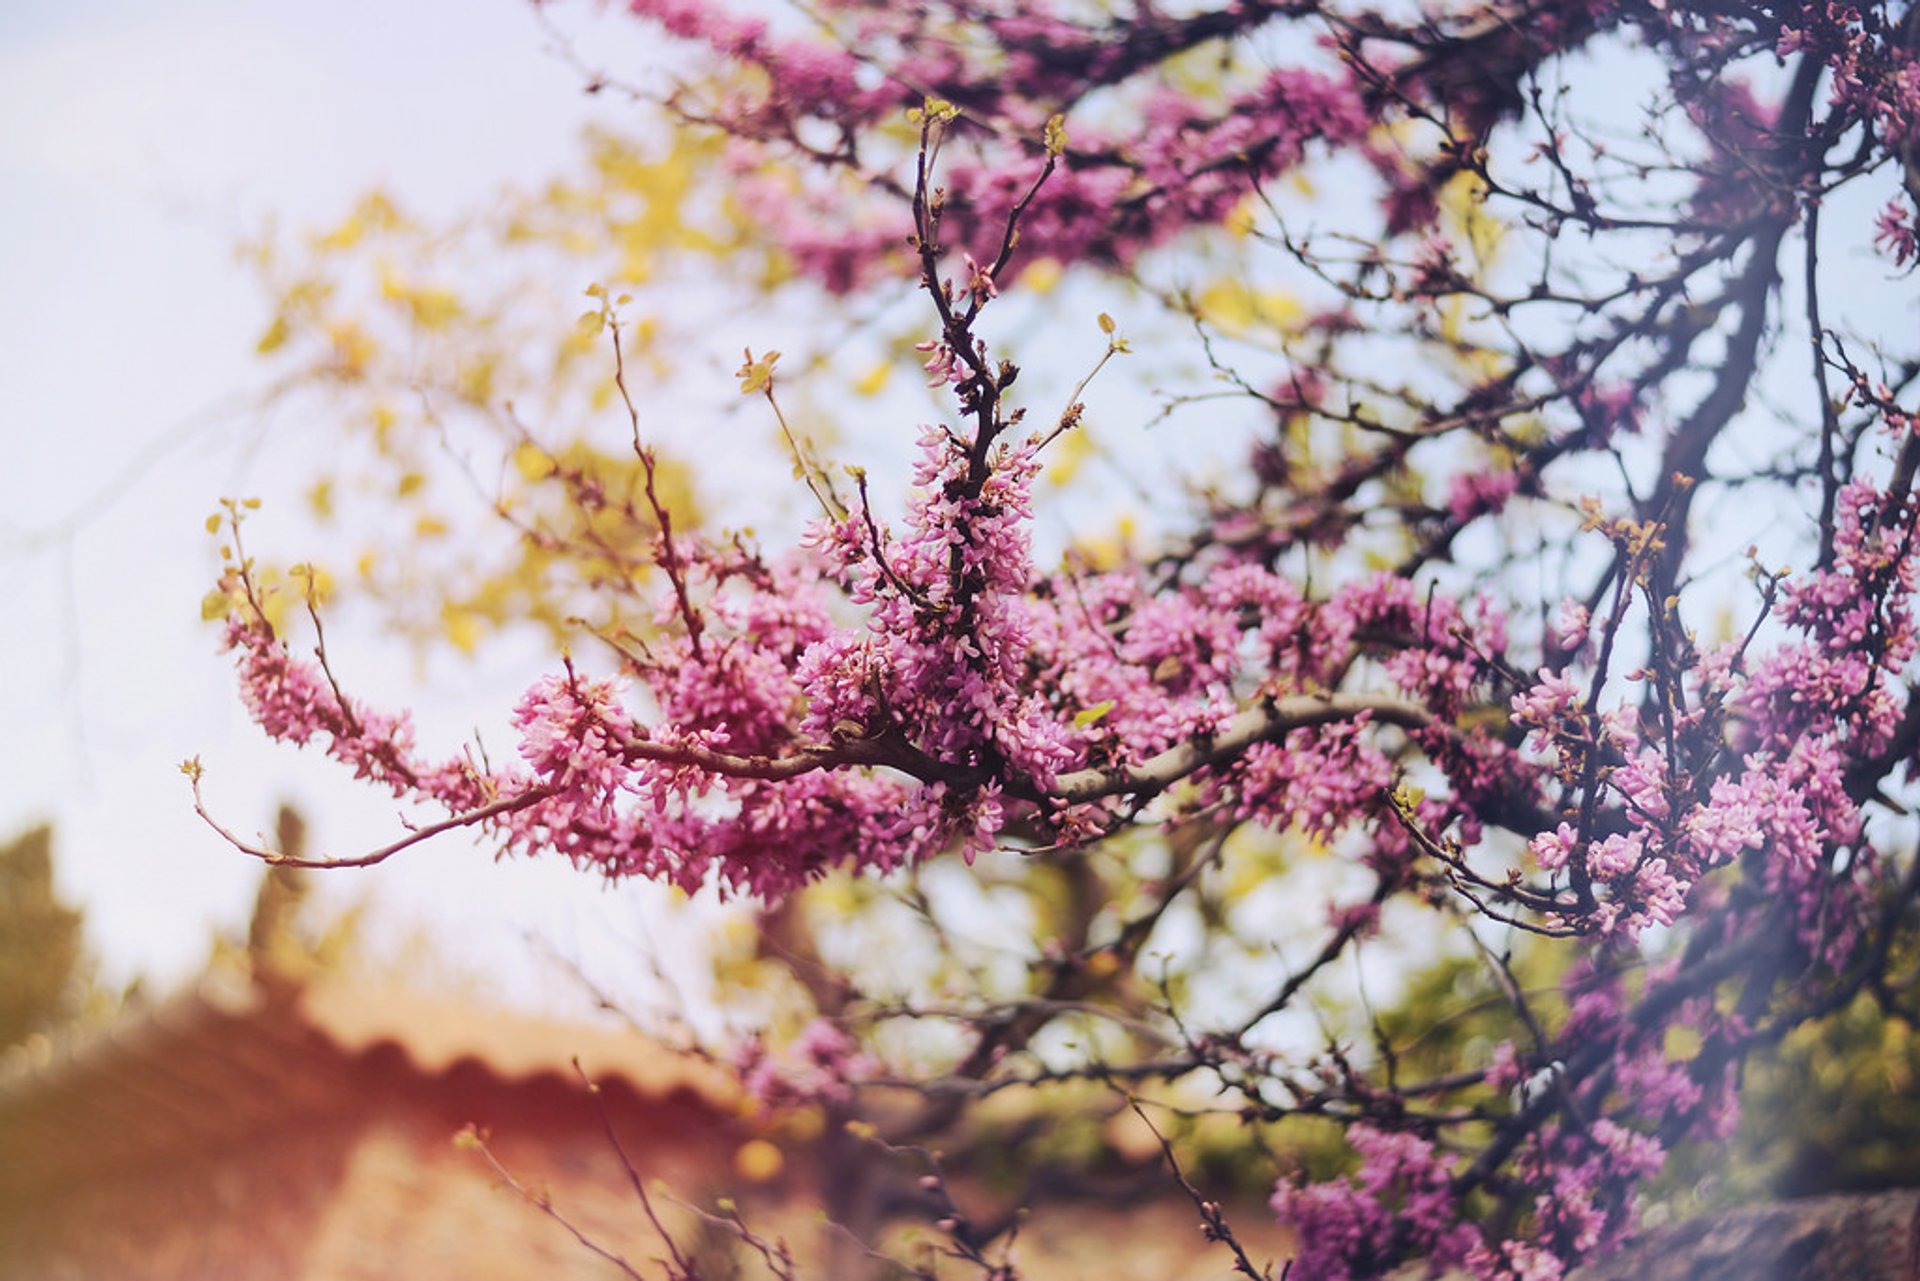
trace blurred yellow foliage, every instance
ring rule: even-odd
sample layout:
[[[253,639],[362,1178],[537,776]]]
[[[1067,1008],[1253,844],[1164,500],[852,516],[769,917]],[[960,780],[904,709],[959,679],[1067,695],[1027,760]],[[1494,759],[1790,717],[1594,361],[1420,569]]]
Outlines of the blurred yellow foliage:
[[[1462,170],[1449,179],[1439,192],[1438,201],[1443,227],[1451,239],[1471,250],[1476,264],[1483,271],[1494,267],[1506,234],[1506,227],[1486,212],[1487,187],[1484,179],[1470,171]]]
[[[1200,317],[1229,335],[1242,336],[1260,327],[1286,334],[1297,328],[1308,318],[1307,309],[1296,297],[1278,290],[1255,290],[1236,277],[1221,277],[1211,282],[1194,297],[1193,304]]]
[[[527,481],[540,481],[552,474],[556,468],[554,460],[539,446],[530,440],[517,445],[512,454],[512,460],[520,475]]]
[[[1064,275],[1064,269],[1060,261],[1049,256],[1033,260],[1018,277],[1018,287],[1029,292],[1043,295],[1049,293],[1058,286]]]
[[[1083,464],[1096,453],[1089,433],[1082,428],[1064,433],[1048,447],[1049,459],[1045,475],[1050,483],[1060,486],[1069,485],[1079,473]]]

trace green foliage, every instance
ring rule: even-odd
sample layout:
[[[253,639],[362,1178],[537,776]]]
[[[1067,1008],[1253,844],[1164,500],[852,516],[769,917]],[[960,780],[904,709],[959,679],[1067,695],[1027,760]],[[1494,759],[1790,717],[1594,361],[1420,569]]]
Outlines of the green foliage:
[[[1920,1185],[1920,1035],[1905,1019],[1888,1015],[1870,995],[1863,993],[1843,1010],[1795,1029],[1774,1049],[1748,1064],[1740,1128],[1730,1158],[1714,1162],[1715,1184],[1703,1189],[1714,1200],[1740,1201],[1762,1194],[1789,1196]]]
[[[1679,1145],[1671,1154],[1666,1172],[1650,1189],[1650,1198],[1683,1215],[1765,1199],[1920,1185],[1920,1034],[1908,1020],[1887,1012],[1873,996],[1863,992],[1842,1010],[1797,1027],[1776,1046],[1756,1054],[1746,1065],[1740,1127],[1730,1146],[1715,1142]],[[1377,1015],[1376,1029],[1405,1080],[1432,1075],[1448,1063],[1483,1062],[1502,1039],[1525,1046],[1527,1034],[1496,986],[1484,958],[1451,958],[1422,971],[1410,982],[1404,1000]],[[1537,1017],[1552,1025],[1562,1012],[1557,990],[1559,952],[1536,946],[1518,950],[1509,965],[1516,985],[1527,995]]]
[[[1510,1040],[1523,1051],[1530,1045],[1528,1029],[1520,1025],[1497,966],[1504,967],[1506,980],[1524,997],[1536,1020],[1548,1026],[1556,1025],[1565,1005],[1559,985],[1569,959],[1563,949],[1519,943],[1503,958],[1472,954],[1449,957],[1414,975],[1401,1002],[1376,1014],[1375,1027],[1382,1054],[1390,1054],[1399,1074],[1410,1081],[1438,1075],[1463,1062],[1484,1067],[1499,1043]]]

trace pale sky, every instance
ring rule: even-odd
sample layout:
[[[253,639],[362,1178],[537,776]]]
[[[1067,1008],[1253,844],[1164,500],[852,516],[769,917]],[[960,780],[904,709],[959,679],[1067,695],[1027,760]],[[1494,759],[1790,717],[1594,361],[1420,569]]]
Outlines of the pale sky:
[[[632,107],[582,94],[579,74],[547,50],[548,39],[525,0],[349,0],[303,5],[234,0],[29,0],[0,7],[0,593],[0,839],[42,820],[55,822],[62,893],[86,909],[90,940],[111,982],[145,973],[167,988],[193,976],[215,930],[242,931],[260,870],[200,825],[176,765],[191,754],[206,759],[210,801],[243,833],[267,827],[282,796],[301,803],[327,853],[370,848],[394,836],[393,810],[319,761],[270,747],[239,710],[229,669],[197,609],[217,570],[202,521],[222,494],[298,494],[297,451],[279,452],[248,404],[268,375],[252,349],[268,318],[267,302],[232,254],[273,213],[287,226],[325,225],[375,185],[429,217],[470,209],[509,178],[531,180],[566,168],[587,121],[631,122]],[[630,947],[640,930],[637,890],[610,894],[566,869],[502,866],[454,841],[370,872],[323,877],[330,902],[377,894],[387,921],[427,923],[460,969],[504,973],[507,995],[527,996],[525,934],[592,953]],[[460,725],[468,703],[508,704],[524,675],[502,660],[458,673],[425,696],[425,723]],[[560,6],[555,17],[606,63],[641,58],[645,46],[632,24],[591,4]]]

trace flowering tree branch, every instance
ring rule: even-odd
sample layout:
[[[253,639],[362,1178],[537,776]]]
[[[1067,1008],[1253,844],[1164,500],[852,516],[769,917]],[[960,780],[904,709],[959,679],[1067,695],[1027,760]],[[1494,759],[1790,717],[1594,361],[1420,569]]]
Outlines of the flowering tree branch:
[[[859,471],[844,503],[774,396],[776,352],[745,359],[740,388],[772,412],[821,511],[798,545],[773,556],[676,527],[659,493],[613,305],[600,295],[666,587],[643,645],[601,676],[564,661],[515,707],[516,760],[419,754],[406,718],[361,706],[276,629],[231,508],[226,633],[249,709],[270,736],[319,748],[394,796],[447,814],[353,866],[463,827],[508,850],[760,900],[790,926],[795,898],[837,868],[882,877],[930,940],[951,956],[961,933],[914,878],[957,853],[984,886],[1014,865],[1044,931],[1013,990],[936,999],[810,977],[818,1018],[782,1052],[755,1041],[741,1068],[771,1107],[808,1099],[853,1122],[862,1085],[915,1088],[894,1147],[953,1131],[976,1101],[1020,1087],[1208,1088],[1248,1125],[1337,1122],[1353,1173],[1319,1180],[1283,1161],[1268,1184],[1304,1277],[1380,1276],[1413,1259],[1489,1277],[1555,1278],[1631,1233],[1641,1189],[1675,1146],[1729,1133],[1745,1056],[1862,992],[1891,1003],[1890,957],[1916,920],[1909,795],[1920,744],[1915,688],[1920,353],[1853,302],[1821,238],[1872,242],[1896,272],[1917,258],[1911,185],[1920,96],[1911,17],[1885,5],[1688,6],[1475,2],[1412,17],[1321,0],[1086,11],[1062,5],[830,5],[802,32],[715,4],[635,0],[634,15],[692,50],[708,72],[662,96],[683,125],[725,132],[727,192],[819,303],[899,286],[924,296],[917,346],[939,412],[916,431],[913,477],[897,513]],[[1043,265],[1162,303],[1214,381],[1168,400],[1167,417],[1217,411],[1250,439],[1243,468],[1205,485],[1147,546],[1050,562],[1033,548],[1043,462],[1086,432],[1088,373],[1038,429],[1018,402],[1052,354],[991,327]],[[1506,1030],[1444,1063],[1423,1061],[1448,1030],[1435,1012],[1409,1037],[1357,1016],[1305,1048],[1284,1029],[1319,1018],[1346,963],[1402,937],[1449,938],[1478,965]],[[962,1044],[931,1080],[888,1068],[848,1029],[960,1024]],[[1327,855],[1350,876],[1323,901],[1265,932],[1252,905],[1296,864]],[[1637,133],[1587,113],[1576,87],[1617,64],[1653,87]],[[986,1230],[947,1204],[940,1228],[963,1258],[991,1271]],[[1207,289],[1165,268],[1190,246],[1236,266]],[[1520,981],[1521,946],[1557,960],[1545,986]],[[1892,197],[1870,229],[1849,202],[1857,190]],[[1205,1196],[1202,1223],[1258,1276]],[[1134,350],[1102,312],[1103,357]],[[1300,195],[1332,174],[1338,199]]]

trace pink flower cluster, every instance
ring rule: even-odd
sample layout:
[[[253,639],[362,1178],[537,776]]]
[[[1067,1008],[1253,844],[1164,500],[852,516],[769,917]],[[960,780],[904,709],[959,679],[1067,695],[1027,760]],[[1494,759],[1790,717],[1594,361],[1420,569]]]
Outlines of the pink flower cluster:
[[[1600,1116],[1581,1129],[1548,1120],[1528,1142],[1515,1165],[1520,1176],[1541,1189],[1533,1201],[1534,1240],[1517,1239],[1497,1244],[1480,1243],[1468,1256],[1468,1267],[1481,1277],[1519,1277],[1534,1281],[1556,1281],[1566,1274],[1565,1261],[1591,1256],[1618,1237],[1631,1221],[1631,1192],[1641,1181],[1658,1173],[1665,1161],[1664,1148],[1651,1138]]]
[[[663,620],[691,607],[700,625],[668,628],[626,679],[596,679],[570,669],[537,682],[514,711],[522,770],[482,772],[464,758],[434,767],[414,759],[405,721],[341,707],[328,682],[259,621],[230,628],[249,705],[271,735],[299,743],[323,736],[328,752],[397,791],[458,813],[492,807],[483,820],[507,850],[556,851],[611,876],[643,876],[775,897],[837,865],[886,870],[958,846],[970,856],[993,845],[1016,813],[1043,834],[1078,839],[1124,820],[1124,800],[1195,776],[1198,806],[1224,797],[1243,819],[1327,834],[1376,821],[1396,773],[1363,709],[1280,730],[1217,763],[1155,764],[1164,755],[1223,730],[1252,703],[1335,689],[1356,663],[1376,665],[1387,686],[1405,695],[1409,732],[1457,777],[1456,791],[1427,801],[1430,820],[1475,834],[1474,797],[1514,785],[1508,753],[1492,738],[1452,726],[1506,640],[1497,613],[1472,615],[1391,575],[1362,580],[1314,603],[1282,574],[1228,557],[1169,590],[1138,570],[1079,580],[1036,573],[1029,543],[1033,444],[998,445],[979,459],[965,439],[937,426],[924,432],[915,492],[899,527],[867,508],[819,526],[800,554],[773,567],[681,548],[688,605],[670,595]],[[1088,799],[1056,799],[1060,779],[1077,770]],[[852,627],[836,620],[835,596],[863,611]],[[1384,837],[1402,859],[1411,853],[1398,831]]]
[[[1347,1137],[1361,1164],[1351,1179],[1314,1183],[1299,1178],[1281,1182],[1270,1201],[1276,1216],[1296,1233],[1299,1247],[1292,1266],[1300,1276],[1320,1281],[1344,1281],[1381,1275],[1409,1253],[1426,1258],[1433,1274],[1465,1264],[1480,1245],[1478,1232],[1459,1221],[1456,1200],[1450,1187],[1454,1163],[1421,1136],[1358,1124],[1349,1127]]]
[[[329,756],[352,769],[356,778],[374,781],[400,796],[424,794],[455,810],[475,808],[490,798],[486,781],[464,760],[428,764],[416,755],[412,723],[405,714],[386,714],[344,698],[320,665],[296,660],[262,620],[232,617],[225,627],[224,644],[238,655],[241,697],[251,716],[271,738],[303,746],[320,737]]]
[[[1569,877],[1563,920],[1630,941],[1650,926],[1673,924],[1701,875],[1752,853],[1765,853],[1759,870],[1773,889],[1804,906],[1803,940],[1837,964],[1858,929],[1858,913],[1834,910],[1852,892],[1830,877],[1830,854],[1859,843],[1862,817],[1844,779],[1848,763],[1885,748],[1905,707],[1897,675],[1917,648],[1909,601],[1916,577],[1909,513],[1860,480],[1839,495],[1832,565],[1785,586],[1777,617],[1799,636],[1750,663],[1730,651],[1710,656],[1686,676],[1693,685],[1686,704],[1665,709],[1656,733],[1643,724],[1643,712],[1627,706],[1599,712],[1567,673],[1549,670],[1512,699],[1511,712],[1535,749],[1546,749],[1576,779],[1591,761],[1605,763],[1597,785],[1619,799],[1624,829],[1589,833],[1564,823],[1534,836],[1529,847],[1542,872]],[[1856,874],[1872,861],[1870,852],[1856,849]],[[1741,753],[1731,769],[1724,760],[1729,743]]]
[[[749,1097],[762,1109],[773,1110],[815,1103],[842,1104],[851,1098],[855,1085],[879,1074],[881,1064],[859,1048],[858,1042],[839,1025],[825,1018],[815,1018],[791,1041],[777,1050],[770,1050],[762,1036],[754,1035],[741,1045],[733,1064]]]
[[[790,176],[769,171],[769,157],[837,155],[879,190],[901,176],[875,167],[871,148],[856,154],[847,141],[938,93],[959,102],[968,119],[955,128],[965,150],[942,175],[947,238],[986,261],[1039,171],[1043,127],[1051,114],[1111,77],[1141,79],[1126,119],[1144,121],[1144,132],[1104,128],[1092,112],[1073,123],[1073,146],[1054,178],[1032,198],[1021,219],[1021,251],[1066,262],[1130,263],[1146,249],[1197,226],[1217,225],[1244,199],[1249,185],[1298,166],[1312,142],[1335,145],[1362,138],[1374,120],[1358,80],[1338,65],[1275,69],[1222,101],[1184,89],[1106,29],[1070,20],[1049,4],[1022,4],[1003,14],[960,5],[840,5],[823,14],[840,39],[823,34],[776,36],[762,18],[739,15],[726,5],[685,0],[629,0],[630,11],[672,36],[755,73],[696,110],[733,136],[737,195],[799,271],[840,294],[916,268],[903,248],[907,227],[897,203],[842,182],[806,186],[797,199]],[[1239,22],[1251,29],[1262,20],[1250,10]]]

